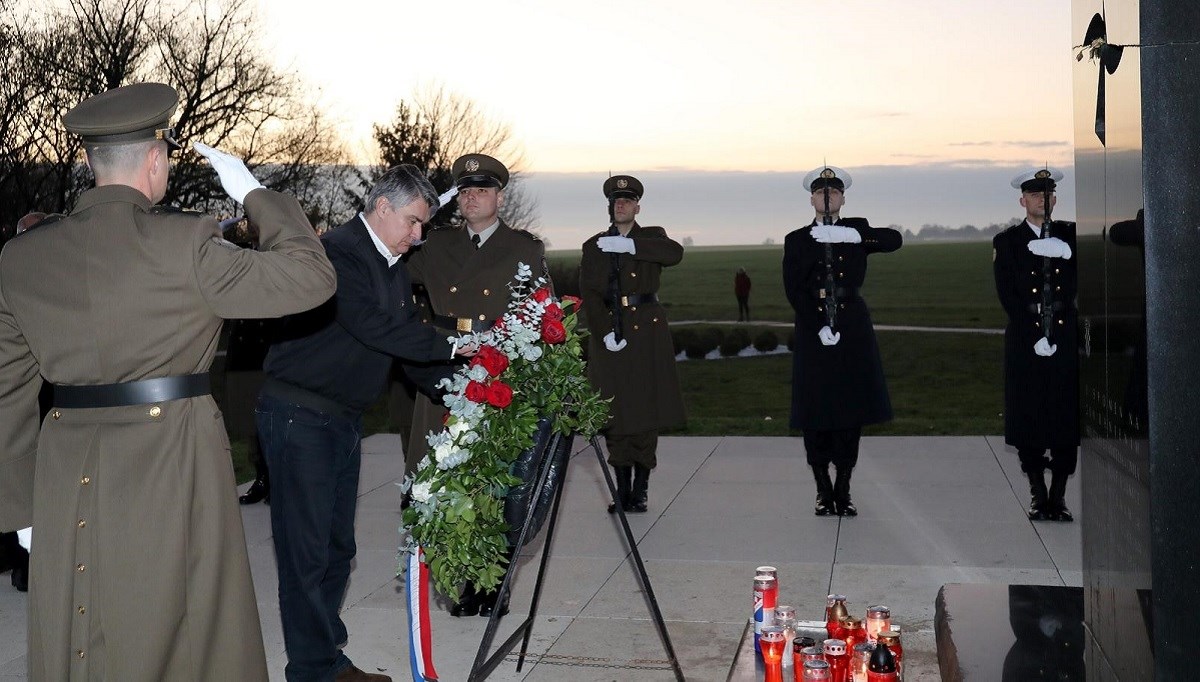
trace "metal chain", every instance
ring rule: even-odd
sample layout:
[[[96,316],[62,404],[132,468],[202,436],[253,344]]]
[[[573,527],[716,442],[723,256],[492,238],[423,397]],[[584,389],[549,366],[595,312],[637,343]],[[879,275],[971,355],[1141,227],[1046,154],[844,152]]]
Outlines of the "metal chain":
[[[669,661],[656,659],[632,659],[624,663],[618,663],[609,658],[599,657],[571,656],[548,654],[526,654],[526,662],[532,661],[534,664],[628,670],[656,670],[669,671],[673,669]],[[506,656],[506,661],[514,662],[518,659],[518,654],[510,654]]]

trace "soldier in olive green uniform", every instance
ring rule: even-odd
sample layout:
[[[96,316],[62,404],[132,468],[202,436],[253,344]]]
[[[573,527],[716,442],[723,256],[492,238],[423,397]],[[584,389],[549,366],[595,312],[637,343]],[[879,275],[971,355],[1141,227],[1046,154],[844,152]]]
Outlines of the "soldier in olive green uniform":
[[[682,261],[683,247],[669,238],[661,226],[642,227],[636,221],[644,186],[634,177],[622,175],[609,178],[602,187],[610,207],[611,229],[588,240],[583,246],[580,281],[584,309],[590,333],[588,371],[590,380],[605,398],[612,398],[611,419],[605,434],[610,463],[616,472],[619,502],[627,512],[646,512],[649,474],[656,465],[657,432],[684,424],[685,413],[674,360],[675,353],[665,311],[657,297],[662,269]]]
[[[432,324],[452,332],[478,332],[487,330],[505,313],[511,300],[509,287],[521,262],[547,278],[543,243],[528,231],[512,229],[497,216],[504,201],[503,191],[509,180],[509,171],[500,161],[483,154],[467,154],[456,160],[452,167],[459,205],[465,226],[432,230],[423,244],[412,253],[406,263],[413,282],[422,286],[427,294]],[[412,430],[406,453],[406,473],[414,471],[428,451],[427,436],[429,431],[441,431],[446,410],[423,395],[417,395]],[[478,599],[469,585],[459,603],[452,609],[452,615],[490,615],[494,602],[481,595]]]
[[[238,159],[199,144],[231,195],[261,229],[261,252],[240,249],[223,240],[214,218],[153,205],[166,194],[170,147],[178,147],[168,123],[179,99],[173,87],[138,83],[91,97],[64,116],[66,129],[81,135],[98,185],[80,197],[71,213],[12,240],[0,256],[0,458],[0,530],[33,525],[37,536],[31,562],[28,663],[30,680],[267,680],[265,657],[225,429],[207,384],[223,318],[269,317],[300,311],[326,301],[336,289],[333,270],[296,199],[263,189]],[[39,436],[38,407],[39,374],[54,384],[54,404]]]

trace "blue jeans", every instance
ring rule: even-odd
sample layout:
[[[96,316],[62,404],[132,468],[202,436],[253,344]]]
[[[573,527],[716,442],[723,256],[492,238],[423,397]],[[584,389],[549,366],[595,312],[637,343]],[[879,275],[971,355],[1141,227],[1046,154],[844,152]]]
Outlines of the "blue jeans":
[[[331,680],[352,662],[340,650],[347,640],[347,630],[339,615],[356,550],[354,526],[361,458],[361,419],[328,414],[261,393],[255,409],[259,435],[271,475],[271,518],[279,581],[279,603],[288,662],[284,673],[290,682]]]

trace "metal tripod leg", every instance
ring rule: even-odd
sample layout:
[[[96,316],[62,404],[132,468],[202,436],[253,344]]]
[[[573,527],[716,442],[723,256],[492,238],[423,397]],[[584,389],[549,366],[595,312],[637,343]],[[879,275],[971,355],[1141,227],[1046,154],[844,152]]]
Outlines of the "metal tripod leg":
[[[615,510],[619,517],[624,534],[634,560],[639,579],[647,597],[655,624],[677,680],[681,682],[685,679],[671,641],[655,595],[638,549],[636,540],[631,530],[623,507],[618,500],[616,486],[599,446],[597,436],[592,436],[590,443],[596,455],[613,499],[616,503]]]

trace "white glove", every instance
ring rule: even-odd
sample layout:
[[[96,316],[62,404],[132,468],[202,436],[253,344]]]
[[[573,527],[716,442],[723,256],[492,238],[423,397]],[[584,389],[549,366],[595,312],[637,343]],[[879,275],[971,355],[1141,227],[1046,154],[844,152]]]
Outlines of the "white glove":
[[[239,203],[243,203],[247,194],[251,191],[262,187],[261,183],[250,173],[241,159],[199,142],[195,142],[193,146],[196,152],[207,158],[218,175],[223,188],[230,197]]]
[[[1048,357],[1053,355],[1057,349],[1057,344],[1051,345],[1045,337],[1041,338],[1035,343],[1034,348],[1036,354],[1043,357]]]
[[[1070,259],[1072,254],[1070,247],[1063,240],[1053,237],[1033,240],[1028,243],[1028,249],[1036,255],[1044,257]]]
[[[627,340],[623,338],[619,343],[615,339],[615,332],[609,332],[603,339],[605,346],[609,351],[614,352],[622,350],[627,344]]]
[[[17,531],[18,542],[27,552],[31,550],[32,527],[28,527]]]
[[[823,345],[830,346],[836,345],[840,340],[840,332],[833,332],[829,326],[824,326],[819,330],[818,335]]]
[[[618,236],[603,236],[598,239],[598,245],[601,251],[611,253],[622,253],[635,254],[636,248],[634,240],[628,237]]]
[[[862,240],[861,234],[855,229],[847,227],[835,225],[817,225],[812,228],[812,235],[815,241],[819,243],[860,243]]]
[[[431,207],[434,212],[445,206],[457,195],[458,191],[457,186],[454,186],[439,196],[439,206],[435,208]]]

